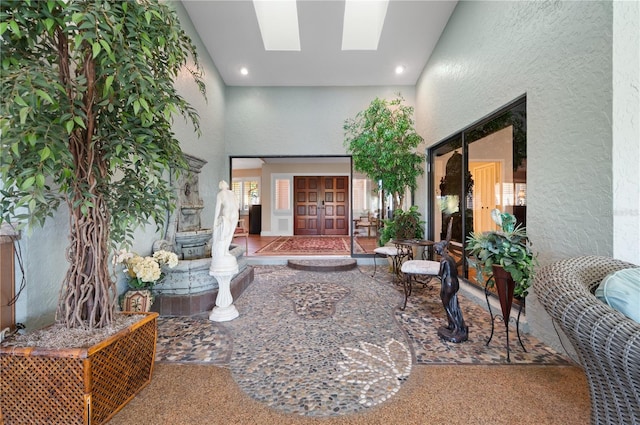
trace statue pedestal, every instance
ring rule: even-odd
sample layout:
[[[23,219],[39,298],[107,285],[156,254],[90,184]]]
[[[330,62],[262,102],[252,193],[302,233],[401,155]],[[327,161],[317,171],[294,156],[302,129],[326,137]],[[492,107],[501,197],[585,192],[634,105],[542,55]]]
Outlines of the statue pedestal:
[[[460,343],[468,340],[468,328],[469,327],[465,326],[461,329],[457,328],[451,329],[445,326],[441,326],[437,333],[439,337],[443,340],[454,343]]]
[[[218,294],[216,300],[216,305],[212,310],[209,316],[210,320],[219,322],[232,320],[239,316],[239,313],[235,306],[232,304],[233,300],[230,290],[230,282],[233,276],[238,273],[238,266],[235,256],[227,255],[212,258],[209,274],[217,280],[218,284]]]

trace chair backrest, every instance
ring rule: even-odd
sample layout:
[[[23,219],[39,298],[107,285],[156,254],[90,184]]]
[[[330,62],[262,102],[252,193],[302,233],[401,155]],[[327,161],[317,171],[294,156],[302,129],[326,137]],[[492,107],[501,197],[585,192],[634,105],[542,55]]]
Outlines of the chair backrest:
[[[607,425],[628,424],[640,424],[640,392],[637,387],[640,380],[640,324],[626,317],[595,297],[593,290],[608,274],[624,269],[639,266],[604,256],[584,256],[565,259],[537,268],[533,283],[533,288],[540,303],[565,333],[576,352],[590,387],[591,403],[591,423]]]

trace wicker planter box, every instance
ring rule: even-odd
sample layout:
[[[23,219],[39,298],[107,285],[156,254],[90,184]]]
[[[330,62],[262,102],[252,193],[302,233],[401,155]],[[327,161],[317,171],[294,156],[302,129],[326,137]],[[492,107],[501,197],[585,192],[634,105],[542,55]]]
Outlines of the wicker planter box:
[[[143,319],[92,347],[60,350],[31,347],[0,347],[0,423],[8,425],[19,424],[76,424],[95,425],[105,423],[150,382],[154,364],[157,335],[157,313],[142,314]]]

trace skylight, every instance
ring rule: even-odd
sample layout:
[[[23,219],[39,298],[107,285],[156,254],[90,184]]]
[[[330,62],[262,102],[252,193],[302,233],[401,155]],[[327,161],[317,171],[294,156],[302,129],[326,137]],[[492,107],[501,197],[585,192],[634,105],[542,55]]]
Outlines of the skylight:
[[[389,0],[345,0],[345,7],[343,29],[342,50],[377,50],[380,37],[383,28]]]
[[[264,45],[265,50],[278,51],[301,51],[296,0],[253,0],[257,18]]]

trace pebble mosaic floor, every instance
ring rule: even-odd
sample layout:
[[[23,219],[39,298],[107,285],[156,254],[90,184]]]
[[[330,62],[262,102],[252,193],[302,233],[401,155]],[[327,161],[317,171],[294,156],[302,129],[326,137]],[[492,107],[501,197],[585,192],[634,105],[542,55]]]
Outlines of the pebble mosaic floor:
[[[208,313],[198,317],[159,317],[156,361],[212,364],[229,368],[240,388],[255,399],[284,412],[316,417],[341,415],[358,412],[385,401],[396,393],[409,375],[413,364],[506,364],[504,323],[497,321],[492,342],[486,346],[492,327],[489,314],[483,309],[459,295],[460,306],[469,329],[469,340],[459,344],[444,342],[437,337],[437,328],[447,322],[439,296],[439,284],[434,280],[430,288],[416,285],[404,311],[399,310],[403,299],[402,287],[393,283],[390,273],[380,271],[371,279],[372,267],[363,267],[345,272],[314,272],[294,270],[283,266],[256,266],[254,281],[235,304],[241,315],[232,321],[219,323],[208,321]],[[571,364],[570,360],[531,337],[522,335],[526,352],[518,345],[514,327],[510,332],[512,364]]]

